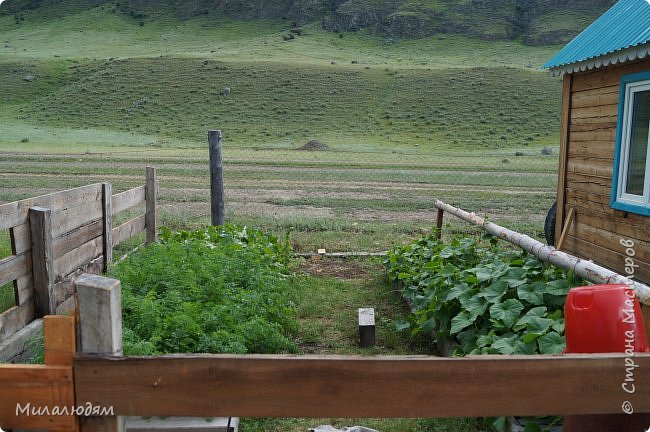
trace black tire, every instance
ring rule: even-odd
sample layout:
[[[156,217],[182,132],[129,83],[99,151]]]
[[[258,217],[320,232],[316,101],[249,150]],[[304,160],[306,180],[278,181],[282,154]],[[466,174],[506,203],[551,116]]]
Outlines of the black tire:
[[[546,217],[544,227],[544,234],[548,245],[553,246],[555,243],[556,214],[557,202],[555,201],[549,210]]]

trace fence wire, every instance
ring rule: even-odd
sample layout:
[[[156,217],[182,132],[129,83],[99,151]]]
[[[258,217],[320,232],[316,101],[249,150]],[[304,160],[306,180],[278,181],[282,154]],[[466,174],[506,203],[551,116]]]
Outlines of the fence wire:
[[[484,216],[510,228],[542,239],[545,215],[555,199],[558,163],[557,150],[520,152],[464,153],[415,151],[357,152],[336,150],[319,143],[288,149],[245,148],[230,144],[225,140],[223,145],[226,221],[254,225],[281,233],[293,229],[295,248],[310,250],[319,247],[342,250],[379,250],[429,228],[435,224],[434,198]],[[97,152],[36,155],[3,152],[0,161],[0,202],[7,202],[95,182],[111,181],[115,193],[142,184],[146,165],[157,166],[160,185],[161,224],[177,228],[188,228],[207,224],[210,220],[210,194],[208,141],[203,148],[135,148],[131,151]],[[451,229],[462,229],[460,223]]]

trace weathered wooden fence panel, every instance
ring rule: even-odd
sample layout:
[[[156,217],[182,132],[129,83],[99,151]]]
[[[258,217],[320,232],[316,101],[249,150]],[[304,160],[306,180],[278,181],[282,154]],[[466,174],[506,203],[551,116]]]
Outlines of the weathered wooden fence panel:
[[[7,346],[16,346],[16,344],[5,344],[6,340],[33,320],[44,315],[65,312],[73,306],[69,300],[74,290],[71,280],[82,273],[99,273],[106,270],[112,261],[113,247],[147,229],[147,240],[155,239],[157,227],[156,202],[158,191],[155,168],[146,167],[146,184],[114,195],[110,183],[100,183],[0,205],[0,230],[9,228],[13,255],[0,260],[0,286],[13,281],[16,300],[16,306],[0,314],[0,350]],[[143,214],[113,229],[113,217],[122,212],[132,210],[138,206],[142,207]],[[8,357],[0,352],[0,358]]]

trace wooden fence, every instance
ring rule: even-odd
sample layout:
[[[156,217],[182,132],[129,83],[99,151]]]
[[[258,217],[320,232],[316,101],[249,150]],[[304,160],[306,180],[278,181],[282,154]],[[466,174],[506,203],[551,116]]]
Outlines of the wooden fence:
[[[429,417],[576,414],[613,414],[622,412],[622,407],[632,407],[635,413],[650,413],[650,353],[574,355],[515,356],[496,355],[449,358],[419,356],[364,357],[273,355],[173,355],[157,357],[121,357],[120,281],[85,274],[77,279],[78,312],[81,347],[73,357],[75,339],[73,318],[46,318],[46,366],[0,365],[0,426],[12,428],[41,428],[60,431],[117,431],[122,428],[120,416],[212,416],[289,417]],[[101,413],[111,412],[112,416],[52,415],[54,407],[74,406]],[[49,415],[34,416],[33,410],[49,406]],[[28,403],[32,412],[24,411]]]
[[[147,242],[155,241],[157,221],[156,199],[158,190],[155,167],[147,167],[145,185],[114,195],[110,183],[99,183],[28,199],[0,205],[0,230],[9,230],[13,255],[0,260],[0,286],[13,282],[15,295],[15,306],[0,314],[0,361],[7,361],[20,352],[26,339],[37,330],[40,323],[37,318],[70,310],[73,305],[74,278],[83,272],[100,273],[111,263],[113,247],[146,229]],[[113,228],[113,216],[143,204],[147,207],[145,213]]]

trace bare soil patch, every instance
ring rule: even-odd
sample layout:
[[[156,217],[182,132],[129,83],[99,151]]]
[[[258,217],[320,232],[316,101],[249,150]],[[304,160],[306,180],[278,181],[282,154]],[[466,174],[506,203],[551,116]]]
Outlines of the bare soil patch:
[[[320,259],[307,258],[299,267],[300,271],[315,276],[321,276],[333,277],[345,280],[375,278],[381,273],[383,267],[379,264],[373,264],[366,262],[361,262],[355,259],[339,258],[332,258],[324,257]]]

